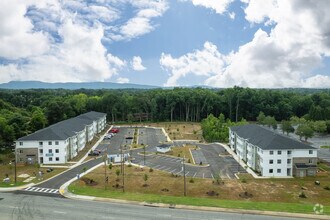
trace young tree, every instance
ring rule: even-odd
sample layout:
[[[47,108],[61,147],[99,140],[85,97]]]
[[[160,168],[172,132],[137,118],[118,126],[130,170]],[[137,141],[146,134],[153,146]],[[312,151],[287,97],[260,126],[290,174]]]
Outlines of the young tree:
[[[264,120],[264,124],[268,126],[269,127],[273,127],[274,131],[277,127],[277,122],[274,117],[268,116],[266,116]]]
[[[314,132],[312,128],[307,124],[302,124],[300,125],[299,125],[296,131],[296,133],[300,138],[301,141],[302,137],[306,138],[305,139],[305,141],[308,141],[306,140],[314,135]]]
[[[257,119],[258,124],[264,125],[266,116],[265,115],[262,111],[260,111],[258,116]]]
[[[293,126],[292,126],[290,121],[287,121],[283,120],[281,124],[281,128],[284,135],[285,132],[288,136],[290,134],[288,133],[293,133],[294,131],[294,130]]]
[[[314,131],[319,133],[323,133],[327,131],[327,125],[325,121],[316,121],[314,122],[313,123],[313,129]]]

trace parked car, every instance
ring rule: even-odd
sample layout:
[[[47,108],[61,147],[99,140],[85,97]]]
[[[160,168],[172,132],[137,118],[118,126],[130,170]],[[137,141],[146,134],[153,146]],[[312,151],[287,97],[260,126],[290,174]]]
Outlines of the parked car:
[[[112,133],[118,133],[119,131],[119,129],[117,128],[113,128],[109,131]]]

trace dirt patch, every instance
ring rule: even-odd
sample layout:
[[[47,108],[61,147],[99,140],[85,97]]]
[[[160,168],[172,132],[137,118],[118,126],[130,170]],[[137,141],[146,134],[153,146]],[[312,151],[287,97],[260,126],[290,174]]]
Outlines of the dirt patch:
[[[209,191],[205,193],[209,196],[219,196],[219,193],[216,192],[212,190],[213,191]]]

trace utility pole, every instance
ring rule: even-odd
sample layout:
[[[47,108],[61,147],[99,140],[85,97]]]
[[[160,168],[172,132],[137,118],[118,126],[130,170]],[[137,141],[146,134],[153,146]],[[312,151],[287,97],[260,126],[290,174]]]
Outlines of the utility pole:
[[[17,180],[17,159],[16,146],[15,148],[15,160],[14,169],[15,175],[14,173],[15,177],[14,178],[15,184],[16,186]]]
[[[186,196],[186,180],[185,165],[185,157],[183,157],[183,162],[182,160],[183,167],[184,181],[184,196]]]
[[[143,156],[144,154],[143,158],[144,156],[144,167],[145,165],[146,153],[145,149],[145,145],[143,146],[144,152]]]
[[[121,162],[122,168],[122,179],[123,189],[122,187],[123,191],[124,193],[125,191],[125,187],[124,183],[125,185],[124,176],[124,170],[125,172],[124,165],[124,159],[123,150],[121,147],[121,154],[122,164]]]
[[[107,167],[106,166],[107,155],[105,153],[104,158],[104,170],[105,168],[104,173],[104,187],[106,191],[107,176],[105,175],[107,174],[106,171]]]

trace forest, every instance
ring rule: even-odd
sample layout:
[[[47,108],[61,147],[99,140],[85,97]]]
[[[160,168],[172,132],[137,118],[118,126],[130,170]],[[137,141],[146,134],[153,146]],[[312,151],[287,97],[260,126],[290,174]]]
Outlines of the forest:
[[[66,90],[62,89],[0,90],[0,146],[10,146],[15,139],[60,121],[92,110],[107,113],[107,120],[112,123],[150,121],[154,122],[165,121],[178,121],[199,122],[211,115],[225,122],[257,121],[261,111],[266,117],[270,117],[277,122],[288,121],[294,117],[308,121],[323,121],[327,126],[326,133],[330,128],[330,93],[329,89],[321,90],[285,90],[255,89],[235,87],[226,89],[186,88],[139,90],[141,89],[111,90]]]

